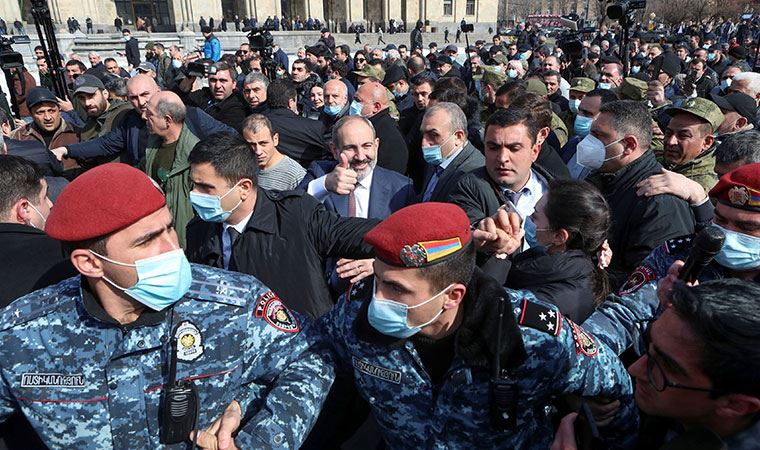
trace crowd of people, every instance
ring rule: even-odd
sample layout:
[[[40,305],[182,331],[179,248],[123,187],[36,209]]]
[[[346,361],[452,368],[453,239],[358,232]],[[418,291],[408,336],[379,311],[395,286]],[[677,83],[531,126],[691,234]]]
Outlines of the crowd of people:
[[[41,86],[33,78],[14,90],[20,118],[0,110],[0,373],[0,434],[9,448],[203,448],[489,448],[751,449],[760,441],[760,135],[757,129],[760,86],[754,25],[748,20],[737,26],[678,26],[662,39],[635,29],[628,50],[621,47],[622,29],[613,25],[582,36],[582,51],[569,55],[532,24],[519,24],[514,33],[464,48],[427,42],[421,20],[410,33],[409,45],[351,48],[322,28],[319,40],[290,57],[276,43],[266,56],[244,41],[234,53],[224,53],[210,21],[201,25],[206,43],[195,50],[139,41],[123,28],[128,67],[94,53],[65,61],[67,98],[53,94],[42,49],[36,49]],[[694,274],[692,258],[704,232],[722,233],[723,246]],[[180,389],[191,413],[175,406]]]

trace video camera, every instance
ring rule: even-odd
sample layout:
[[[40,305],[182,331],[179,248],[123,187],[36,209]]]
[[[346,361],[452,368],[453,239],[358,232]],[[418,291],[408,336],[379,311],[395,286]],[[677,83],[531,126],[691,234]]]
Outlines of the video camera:
[[[607,7],[606,16],[613,20],[618,20],[625,17],[630,14],[631,14],[636,10],[642,10],[646,8],[647,0],[619,0]]]
[[[252,51],[256,51],[264,58],[272,55],[272,48],[274,43],[272,34],[269,31],[262,28],[252,28],[249,33],[248,36],[249,43]]]
[[[276,79],[277,62],[273,59],[273,49],[274,41],[273,36],[269,31],[262,28],[252,28],[248,34],[248,38],[251,51],[258,52],[261,58],[261,65],[262,71],[271,81]]]
[[[583,35],[596,33],[596,29],[592,27],[583,27],[583,21],[575,14],[571,14],[560,17],[561,25],[569,29],[560,34],[556,39],[557,46],[561,48],[563,53],[572,61],[580,59],[584,57],[583,52]]]
[[[216,73],[216,67],[210,62],[197,61],[188,62],[183,69],[185,76],[194,77],[204,77],[208,75]]]
[[[12,44],[21,43],[30,43],[28,36],[20,36],[17,38],[0,36],[0,69],[4,70],[15,69],[19,69],[24,67],[23,56],[12,49]]]

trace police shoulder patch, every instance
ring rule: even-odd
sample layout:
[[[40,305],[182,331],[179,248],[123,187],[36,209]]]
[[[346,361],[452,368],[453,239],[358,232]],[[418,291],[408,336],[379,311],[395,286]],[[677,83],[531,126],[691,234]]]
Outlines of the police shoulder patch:
[[[673,255],[682,253],[689,249],[693,246],[693,242],[694,234],[685,235],[670,239],[665,242],[665,249],[667,253]]]
[[[554,336],[558,336],[562,327],[562,316],[559,311],[548,306],[533,302],[525,297],[522,302],[521,310],[519,318],[519,325],[532,328]]]
[[[617,293],[620,295],[627,295],[637,291],[648,282],[656,279],[656,273],[654,268],[648,264],[643,264],[635,269]]]
[[[267,291],[259,300],[254,311],[255,317],[262,318],[270,325],[278,330],[285,332],[296,332],[300,331],[300,324],[295,316],[272,291]]]
[[[568,319],[570,324],[577,355],[583,354],[590,357],[597,356],[599,348],[593,337],[585,330],[581,327]]]

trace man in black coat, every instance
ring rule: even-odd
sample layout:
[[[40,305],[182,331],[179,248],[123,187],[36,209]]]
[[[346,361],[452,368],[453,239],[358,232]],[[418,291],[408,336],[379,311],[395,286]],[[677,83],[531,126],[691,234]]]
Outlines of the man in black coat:
[[[140,65],[141,60],[138,41],[136,38],[131,36],[130,30],[126,28],[122,30],[123,39],[125,42],[125,54],[129,66],[133,69]]]
[[[324,139],[324,129],[321,121],[308,119],[300,116],[296,113],[297,109],[297,96],[295,85],[290,80],[276,80],[267,87],[267,104],[270,110],[266,114],[279,136],[278,150],[284,154],[299,162],[305,169],[314,160],[330,158],[330,154]]]
[[[17,298],[75,275],[75,271],[59,242],[50,239],[44,232],[45,221],[52,205],[47,196],[47,185],[42,172],[35,164],[19,156],[0,155],[0,249],[0,307],[5,307]]]
[[[612,224],[608,239],[613,255],[608,271],[612,290],[617,291],[629,275],[654,248],[669,239],[694,233],[694,220],[687,202],[672,195],[662,194],[649,197],[637,195],[638,183],[653,175],[662,173],[662,168],[649,148],[652,139],[651,126],[651,117],[645,104],[632,101],[616,101],[601,106],[599,116],[593,121],[591,133],[599,142],[596,146],[596,151],[588,151],[579,146],[578,153],[578,163],[595,170],[587,180],[597,186],[607,199],[612,214]]]
[[[231,68],[225,62],[217,62],[211,68],[211,72],[208,76],[209,86],[195,91],[189,92],[196,77],[188,76],[177,85],[174,90],[180,97],[186,105],[198,107],[220,122],[240,132],[243,121],[248,114],[248,105],[240,92],[236,88],[236,76]]]
[[[363,237],[379,220],[340,217],[337,213],[329,212],[314,198],[300,191],[265,191],[257,187],[258,166],[255,155],[246,142],[237,136],[225,134],[202,141],[190,153],[191,178],[195,185],[194,192],[218,196],[226,195],[222,207],[226,212],[223,218],[216,215],[208,217],[199,205],[194,205],[199,215],[188,224],[186,252],[190,261],[255,275],[278,295],[287,306],[312,318],[319,317],[333,307],[325,273],[325,262],[328,257],[347,258],[359,260],[372,257],[371,249],[363,242]]]
[[[397,172],[404,175],[407,169],[408,155],[407,145],[399,129],[397,122],[389,115],[389,102],[387,89],[378,81],[364,83],[357,91],[354,97],[354,103],[358,103],[362,107],[357,113],[370,120],[380,141],[377,163],[380,167]]]

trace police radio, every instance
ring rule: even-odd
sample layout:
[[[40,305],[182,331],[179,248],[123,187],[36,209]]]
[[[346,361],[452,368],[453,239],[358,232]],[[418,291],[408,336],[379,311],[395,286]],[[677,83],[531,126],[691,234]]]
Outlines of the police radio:
[[[490,403],[491,423],[494,428],[500,431],[507,431],[515,428],[516,424],[517,408],[517,382],[508,376],[508,371],[501,369],[500,355],[498,349],[501,349],[502,335],[502,325],[505,312],[505,300],[502,296],[499,300],[498,312],[497,341],[497,352],[493,355],[492,372],[492,376],[490,382]]]
[[[171,350],[169,376],[170,383],[167,389],[163,390],[160,406],[160,443],[165,444],[174,444],[187,442],[191,433],[195,428],[199,413],[198,402],[198,394],[193,381],[184,380],[176,381],[177,350],[179,337],[175,334],[171,340]],[[197,442],[193,442],[194,449]]]

